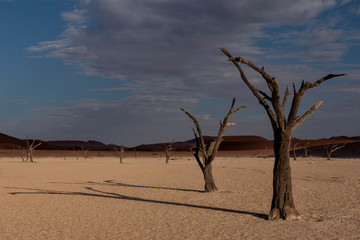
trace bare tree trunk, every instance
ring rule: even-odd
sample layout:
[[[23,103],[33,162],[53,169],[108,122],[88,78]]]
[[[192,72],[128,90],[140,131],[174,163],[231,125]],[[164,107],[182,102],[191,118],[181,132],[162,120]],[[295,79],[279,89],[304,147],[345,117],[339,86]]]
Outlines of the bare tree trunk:
[[[293,145],[292,148],[294,161],[298,160],[297,159],[296,154],[295,145]]]
[[[123,152],[121,152],[119,157],[120,163],[121,164],[123,164]]]
[[[21,151],[20,155],[22,159],[23,162],[27,162],[26,161],[24,157],[25,153],[25,149],[22,147],[21,147],[18,145],[19,150]]]
[[[308,152],[308,147],[310,143],[311,142],[307,141],[307,137],[304,139],[305,140],[300,142],[303,147],[304,153],[304,158],[308,158],[309,157]]]
[[[273,196],[271,205],[271,209],[269,215],[269,220],[283,219],[288,220],[292,220],[297,219],[300,215],[296,209],[292,192],[292,182],[291,175],[290,158],[289,154],[290,146],[291,133],[281,132],[281,130],[277,130],[274,136],[274,142],[275,162],[273,172]]]
[[[212,168],[212,163],[208,163],[210,164],[205,165],[204,172],[203,172],[205,183],[205,192],[214,192],[218,191],[217,186],[216,188],[215,182],[213,177]]]
[[[82,151],[84,155],[84,157],[85,161],[88,157],[87,152],[88,154],[89,148],[85,148],[84,146],[81,146],[81,151]]]
[[[296,153],[295,149],[293,149],[293,156],[295,162],[297,160]]]
[[[175,148],[173,147],[175,139],[174,139],[170,142],[162,144],[164,145],[164,149],[166,158],[166,164],[169,163],[170,157],[171,159],[171,155],[175,150]]]
[[[30,149],[28,149],[28,154],[30,162],[33,163],[33,151]]]
[[[120,149],[120,164],[123,164],[123,160],[125,149],[125,147],[121,146]]]
[[[298,160],[297,159],[296,152],[296,148],[299,143],[299,141],[295,142],[294,143],[294,138],[291,138],[290,143],[290,145],[292,149],[294,161]]]
[[[166,158],[166,164],[169,163],[170,156],[170,152],[166,151],[165,150]]]

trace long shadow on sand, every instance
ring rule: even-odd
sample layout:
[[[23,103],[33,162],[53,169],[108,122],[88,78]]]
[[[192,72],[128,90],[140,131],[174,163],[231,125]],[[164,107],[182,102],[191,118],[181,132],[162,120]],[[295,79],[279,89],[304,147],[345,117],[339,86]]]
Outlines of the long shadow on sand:
[[[59,184],[75,184],[90,185],[109,186],[127,187],[136,188],[154,189],[167,190],[181,191],[188,192],[202,192],[204,191],[189,189],[176,188],[164,187],[155,186],[141,185],[137,185],[124,183],[116,182],[113,180],[106,180],[103,182],[95,182],[91,181],[77,182],[52,182],[50,183]]]
[[[64,191],[50,190],[27,188],[14,188],[6,187],[12,189],[23,190],[21,191],[10,192],[9,194],[14,195],[29,194],[37,194],[60,195],[79,196],[96,197],[126,200],[143,202],[152,203],[163,204],[167,205],[178,206],[194,208],[210,210],[226,212],[242,214],[246,215],[250,215],[258,218],[267,220],[268,216],[264,214],[238,210],[222,208],[208,206],[204,206],[191,204],[174,202],[158,200],[154,200],[136,197],[134,197],[108,192],[97,190],[91,187],[85,187],[85,189],[92,192],[78,192]]]

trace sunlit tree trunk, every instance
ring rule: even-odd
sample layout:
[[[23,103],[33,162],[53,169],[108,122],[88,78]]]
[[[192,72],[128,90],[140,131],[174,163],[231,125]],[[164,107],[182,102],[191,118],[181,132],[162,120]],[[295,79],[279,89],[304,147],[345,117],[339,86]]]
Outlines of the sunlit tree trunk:
[[[290,150],[291,133],[279,130],[276,130],[274,136],[274,145],[275,161],[273,171],[273,196],[271,205],[271,209],[269,215],[269,220],[278,219],[280,218],[290,220],[298,218],[299,214],[295,208],[294,198],[292,192],[292,181],[291,177],[290,156],[289,154]]]

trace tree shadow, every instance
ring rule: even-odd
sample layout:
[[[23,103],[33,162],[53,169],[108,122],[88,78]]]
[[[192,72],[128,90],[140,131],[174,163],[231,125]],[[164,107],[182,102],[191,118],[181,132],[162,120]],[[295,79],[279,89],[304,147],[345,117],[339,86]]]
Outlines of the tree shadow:
[[[79,184],[90,185],[109,186],[129,187],[136,188],[154,189],[167,190],[181,191],[188,192],[205,192],[200,190],[186,189],[179,188],[161,187],[157,186],[139,185],[129,184],[125,183],[115,182],[115,180],[106,180],[103,182],[95,182],[91,181],[77,182],[52,182],[50,183],[63,184]]]
[[[56,195],[82,196],[116,199],[134,201],[152,203],[170,205],[175,206],[179,206],[193,208],[209,210],[225,212],[234,213],[253,216],[262,219],[267,220],[268,216],[264,214],[260,213],[230,209],[217,207],[206,206],[184,203],[174,202],[148,199],[123,195],[121,194],[108,192],[97,190],[91,187],[83,187],[87,190],[92,192],[65,191],[51,190],[38,189],[28,188],[23,188],[7,187],[5,188],[21,190],[23,191],[19,191],[9,192],[9,194],[14,195],[24,195],[22,194],[30,195],[34,194],[35,195],[39,194]]]

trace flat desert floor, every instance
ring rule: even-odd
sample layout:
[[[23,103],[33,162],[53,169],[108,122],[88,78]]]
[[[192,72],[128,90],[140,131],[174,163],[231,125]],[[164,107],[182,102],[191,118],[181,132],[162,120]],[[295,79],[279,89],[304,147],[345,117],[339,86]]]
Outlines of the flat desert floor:
[[[68,157],[37,157],[34,164],[22,163],[20,158],[0,158],[0,239],[172,239],[360,239],[360,159],[336,159],[329,161],[322,158],[316,158],[292,160],[293,190],[296,206],[303,218],[298,221],[266,221],[272,195],[272,176],[273,158],[219,157],[214,161],[213,174],[220,192],[203,194],[203,180],[201,172],[194,159],[190,155],[177,157],[168,164],[161,157],[126,157],[123,165],[114,157],[93,157],[87,160]]]

